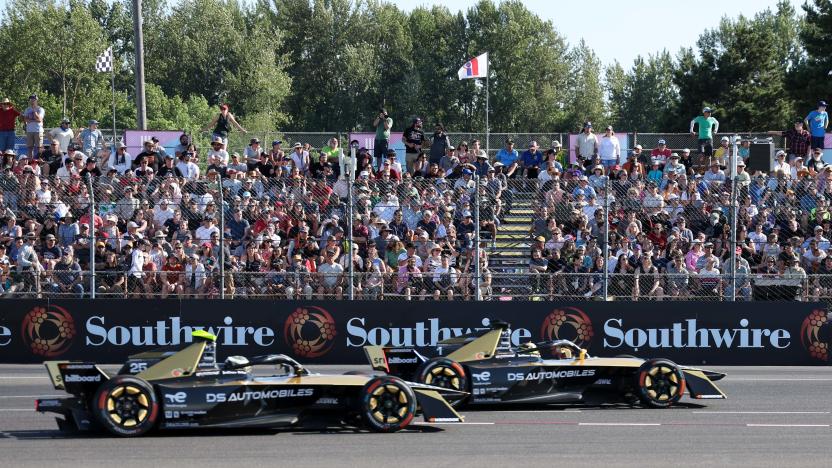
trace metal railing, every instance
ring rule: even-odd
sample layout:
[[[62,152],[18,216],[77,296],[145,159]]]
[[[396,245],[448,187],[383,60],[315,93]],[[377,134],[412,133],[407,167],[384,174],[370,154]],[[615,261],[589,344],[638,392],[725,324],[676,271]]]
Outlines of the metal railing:
[[[803,270],[792,269],[773,274],[751,273],[738,276],[697,273],[612,273],[605,279],[603,272],[583,273],[565,272],[543,273],[527,272],[523,274],[488,273],[486,280],[480,284],[481,299],[487,301],[663,301],[686,300],[711,301],[832,301],[832,274],[808,274]],[[280,270],[267,272],[227,272],[225,298],[230,299],[255,299],[259,298],[311,300],[339,300],[348,298],[348,291],[352,286],[354,299],[395,301],[414,300],[473,300],[476,296],[476,282],[471,274],[455,272],[444,274],[427,272],[353,273],[332,274]],[[128,270],[82,271],[72,274],[50,270],[37,274],[27,272],[2,274],[3,289],[0,293],[4,298],[90,298],[92,277],[96,278],[96,298],[179,298],[219,299],[221,295],[219,278],[221,274],[217,269],[212,271],[143,272],[135,273]]]
[[[170,160],[113,167],[110,160],[100,160],[92,167],[103,172],[91,177],[83,155],[71,158],[70,164],[18,165],[0,174],[0,240],[10,261],[0,262],[3,295],[202,297],[326,297],[394,299],[535,299],[606,300],[695,297],[717,300],[770,299],[793,300],[790,290],[770,288],[757,280],[733,287],[727,278],[764,275],[799,266],[809,275],[802,297],[827,297],[830,288],[823,275],[832,274],[829,214],[832,190],[827,172],[802,167],[773,176],[733,177],[718,168],[702,173],[695,167],[678,166],[652,171],[631,167],[568,167],[561,152],[547,161],[498,164],[452,160],[450,168],[432,167],[424,158],[406,162],[390,161],[391,173],[358,154],[341,153],[298,166],[295,160],[262,155],[259,163],[207,164],[205,155],[198,155],[204,170],[196,177],[189,162]],[[330,258],[341,267],[340,285],[319,290],[324,278],[318,271]],[[199,270],[199,287],[164,280],[179,268]],[[646,287],[645,276],[634,277],[644,266],[647,253],[661,284]],[[436,289],[433,279],[445,256],[452,285]],[[720,288],[702,289],[701,270],[719,270]],[[690,276],[683,288],[670,265],[679,255]],[[571,271],[579,286],[567,279],[572,258],[580,251],[580,269]],[[34,252],[37,266],[22,267],[22,252]],[[64,284],[54,278],[78,276],[84,281]],[[114,285],[110,272],[130,272]],[[719,261],[711,268],[701,258],[713,255]],[[286,278],[302,278],[308,282],[293,284]]]

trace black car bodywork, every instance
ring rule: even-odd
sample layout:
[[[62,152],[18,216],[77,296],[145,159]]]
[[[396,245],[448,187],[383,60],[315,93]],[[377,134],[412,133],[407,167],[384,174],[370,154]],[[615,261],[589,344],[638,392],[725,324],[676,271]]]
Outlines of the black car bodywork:
[[[397,431],[407,426],[420,411],[427,421],[455,422],[463,420],[443,397],[462,397],[463,393],[386,376],[312,374],[291,358],[283,355],[268,355],[249,359],[237,357],[229,358],[222,364],[217,363],[215,341],[211,335],[195,333],[194,342],[180,351],[152,351],[132,356],[115,375],[110,375],[94,363],[51,361],[45,363],[55,388],[71,394],[68,398],[48,398],[36,400],[36,411],[57,413],[63,417],[56,418],[60,429],[70,431],[104,429],[119,436],[138,436],[152,429],[261,427],[278,428],[314,424],[356,426],[382,432]],[[272,365],[283,367],[284,373],[262,376],[253,374],[253,366]]]
[[[456,402],[472,405],[485,404],[592,404],[617,403],[641,404],[648,407],[663,408],[675,403],[687,392],[693,399],[722,399],[726,396],[713,382],[725,377],[722,373],[678,365],[666,359],[641,359],[630,356],[607,358],[589,356],[586,351],[566,340],[537,343],[525,343],[517,347],[511,346],[509,325],[501,322],[492,322],[492,329],[460,336],[440,342],[437,347],[437,356],[431,358],[424,356],[414,349],[368,346],[365,351],[373,369],[401,378],[466,392],[469,396]],[[549,353],[554,354],[552,359],[541,357]]]

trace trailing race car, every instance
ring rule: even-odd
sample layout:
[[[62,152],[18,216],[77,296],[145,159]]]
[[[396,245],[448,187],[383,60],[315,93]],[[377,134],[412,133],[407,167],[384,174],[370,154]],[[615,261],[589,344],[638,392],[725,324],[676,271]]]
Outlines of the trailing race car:
[[[456,400],[456,404],[530,404],[578,403],[595,405],[609,403],[639,404],[653,408],[666,408],[679,401],[686,391],[695,399],[725,399],[725,395],[713,382],[723,378],[726,374],[678,365],[666,359],[641,359],[630,356],[610,358],[592,357],[571,341],[561,340],[538,343],[524,343],[517,347],[511,347],[509,324],[493,321],[490,330],[479,331],[442,341],[437,346],[438,357],[427,358],[414,349],[367,346],[365,352],[373,369],[409,380],[465,392],[467,397]],[[553,359],[544,359],[540,352],[552,351]]]
[[[154,428],[162,429],[210,427],[230,428],[251,427],[276,428],[303,425],[311,422],[363,427],[380,432],[393,432],[406,428],[419,411],[427,421],[460,422],[462,418],[443,397],[460,398],[464,393],[424,384],[410,383],[391,376],[336,375],[311,374],[296,361],[284,355],[266,355],[249,359],[231,356],[221,365],[217,365],[215,336],[197,330],[192,344],[179,351],[153,351],[132,356],[115,375],[110,375],[93,363],[58,361],[45,362],[54,387],[72,394],[69,398],[36,400],[36,411],[59,413],[64,418],[56,418],[61,430],[89,430],[101,428],[120,436],[139,436]],[[260,377],[252,373],[252,366],[272,365],[281,366],[286,373]]]

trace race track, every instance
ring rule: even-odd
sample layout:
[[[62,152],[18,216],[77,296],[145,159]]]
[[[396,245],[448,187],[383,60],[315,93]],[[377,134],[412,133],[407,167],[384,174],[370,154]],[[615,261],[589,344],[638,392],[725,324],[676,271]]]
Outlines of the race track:
[[[729,374],[719,385],[730,399],[695,402],[685,397],[679,406],[666,410],[619,408],[514,408],[510,410],[467,410],[465,424],[430,425],[420,422],[407,431],[395,434],[376,434],[346,430],[270,432],[169,432],[131,440],[97,436],[59,434],[52,416],[34,413],[33,401],[37,396],[55,395],[41,366],[0,366],[0,466],[143,466],[359,466],[536,466],[727,466],[829,466],[832,450],[832,367],[792,368],[714,367]],[[361,367],[319,366],[311,370],[339,372]]]

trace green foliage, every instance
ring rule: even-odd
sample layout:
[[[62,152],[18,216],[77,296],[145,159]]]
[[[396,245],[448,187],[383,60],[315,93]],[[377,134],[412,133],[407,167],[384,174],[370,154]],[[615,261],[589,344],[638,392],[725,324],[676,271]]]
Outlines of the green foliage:
[[[618,64],[607,69],[606,80],[609,99],[609,108],[613,127],[628,131],[649,132],[666,131],[675,124],[669,119],[670,113],[678,103],[678,94],[673,82],[673,60],[668,52],[664,51],[656,55],[649,55],[646,61],[639,55],[634,61],[632,68],[626,74]]]
[[[812,0],[803,5],[806,17],[799,30],[799,37],[805,48],[805,55],[799,57],[796,65],[788,76],[789,89],[794,100],[802,104],[795,110],[798,116],[805,116],[809,109],[813,109],[815,102],[821,99],[828,101],[832,100],[832,0]]]
[[[150,128],[196,131],[209,123],[219,102],[228,102],[240,122],[252,132],[368,130],[380,105],[388,108],[399,131],[415,116],[421,117],[429,130],[434,122],[443,122],[450,131],[475,132],[485,128],[486,80],[457,80],[456,70],[471,57],[488,51],[491,132],[542,132],[575,131],[585,119],[626,131],[687,131],[687,122],[707,104],[715,108],[724,130],[756,130],[786,128],[794,115],[805,115],[818,99],[829,99],[832,64],[832,0],[809,0],[799,15],[787,0],[752,17],[726,18],[700,35],[695,47],[638,58],[631,64],[612,64],[604,69],[596,54],[583,41],[570,46],[552,22],[541,19],[518,0],[482,0],[464,12],[452,12],[447,6],[419,7],[407,13],[382,0],[143,0],[143,12],[148,122]],[[110,75],[94,73],[95,58],[109,46],[114,46],[117,127],[135,126],[132,0],[10,0],[0,22],[0,90],[22,107],[30,93],[38,93],[47,112],[47,125],[54,125],[65,113],[78,126],[95,117],[107,128],[112,120]]]

